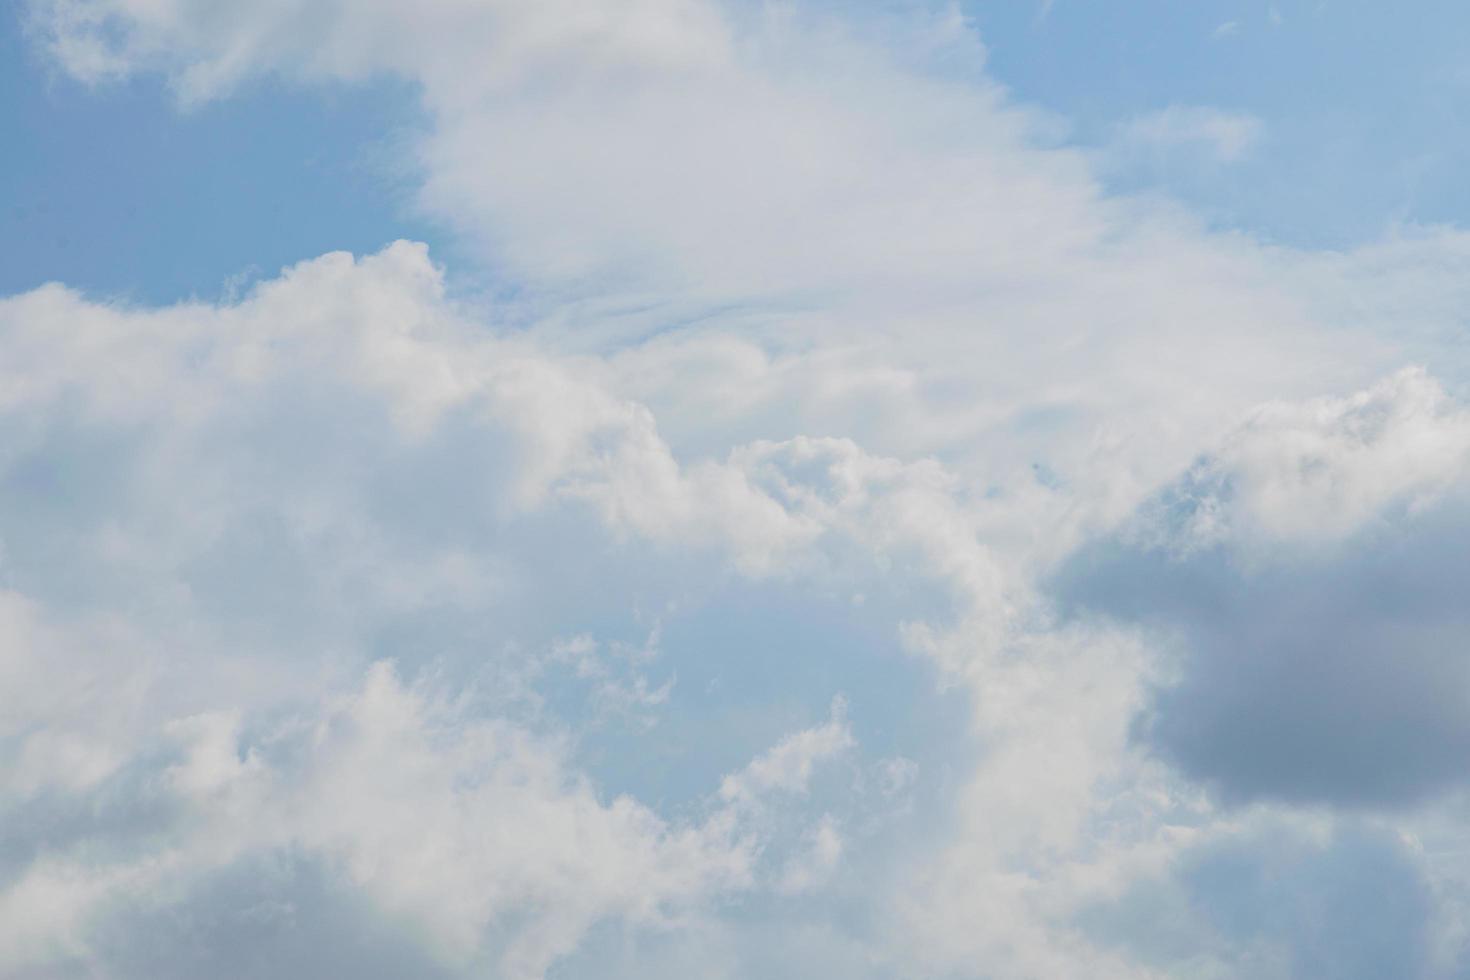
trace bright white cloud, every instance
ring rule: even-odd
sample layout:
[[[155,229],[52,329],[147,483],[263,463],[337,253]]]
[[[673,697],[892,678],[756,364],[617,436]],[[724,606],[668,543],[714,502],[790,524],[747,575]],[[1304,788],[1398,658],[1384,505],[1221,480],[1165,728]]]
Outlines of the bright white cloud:
[[[1347,398],[1326,398],[1299,404],[1272,404],[1259,409],[1239,433],[1188,476],[1191,483],[1215,489],[1204,494],[1185,534],[1202,547],[1230,537],[1269,539],[1291,543],[1340,538],[1361,529],[1365,522],[1392,505],[1413,514],[1433,506],[1450,488],[1463,481],[1470,445],[1470,415],[1421,369],[1407,369],[1372,387]]]

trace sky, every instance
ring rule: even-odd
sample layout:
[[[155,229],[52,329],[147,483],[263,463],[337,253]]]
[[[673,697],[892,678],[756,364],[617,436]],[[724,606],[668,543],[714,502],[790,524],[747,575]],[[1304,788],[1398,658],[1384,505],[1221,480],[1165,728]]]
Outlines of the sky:
[[[1333,2],[658,0],[19,0],[0,8],[0,566],[0,978],[35,978],[922,978],[968,980],[1470,977],[1470,387],[1470,212],[1463,7]]]

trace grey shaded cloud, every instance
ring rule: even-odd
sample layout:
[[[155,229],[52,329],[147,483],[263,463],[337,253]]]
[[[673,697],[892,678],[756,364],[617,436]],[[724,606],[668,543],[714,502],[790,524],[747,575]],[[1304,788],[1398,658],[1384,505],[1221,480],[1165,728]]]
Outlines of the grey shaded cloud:
[[[148,902],[109,910],[93,933],[91,964],[75,976],[95,976],[99,967],[106,976],[127,980],[215,977],[225,980],[289,977],[350,977],[369,980],[409,977],[440,978],[457,974],[429,952],[429,945],[382,912],[322,861],[286,852],[253,857],[199,879],[177,903]]]
[[[1285,437],[1274,421],[1208,458],[1145,506],[1126,527],[1074,553],[1050,582],[1053,593],[1067,615],[1101,615],[1139,624],[1170,654],[1169,669],[1134,727],[1135,735],[1187,774],[1208,783],[1229,801],[1268,799],[1364,806],[1406,806],[1470,778],[1470,605],[1465,602],[1470,572],[1470,499],[1457,487],[1430,492],[1410,471],[1404,490],[1362,503],[1355,495],[1376,470],[1349,466],[1331,450],[1289,456],[1296,497],[1261,519],[1263,499],[1275,507],[1287,497],[1264,490],[1250,445]],[[1364,435],[1353,426],[1395,406],[1368,402],[1325,424],[1334,434],[1349,433],[1356,447],[1401,446],[1406,434],[1392,425]],[[1347,528],[1330,509],[1358,509]],[[1317,486],[1331,487],[1331,500],[1314,496]],[[1380,390],[1381,401],[1407,398]],[[1442,455],[1431,439],[1427,451]]]

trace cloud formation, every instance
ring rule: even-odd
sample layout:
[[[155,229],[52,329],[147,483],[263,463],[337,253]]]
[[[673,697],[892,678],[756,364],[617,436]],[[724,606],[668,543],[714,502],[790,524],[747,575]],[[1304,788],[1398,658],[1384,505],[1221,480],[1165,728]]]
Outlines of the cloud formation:
[[[201,888],[202,916],[240,889],[292,920],[296,888],[306,889],[324,930],[349,908],[371,907],[429,946],[435,971],[492,963],[506,976],[539,976],[600,919],[656,924],[723,891],[751,886],[766,830],[744,815],[773,790],[799,795],[824,754],[852,743],[839,719],[789,740],[726,781],[705,817],[675,826],[629,798],[601,799],[570,758],[565,726],[541,712],[539,676],[574,651],[595,675],[597,651],[585,642],[554,644],[522,596],[538,574],[533,566],[546,539],[514,540],[518,516],[558,499],[607,524],[610,546],[625,529],[700,537],[735,568],[763,569],[771,551],[801,546],[814,535],[732,466],[712,467],[707,479],[682,473],[640,412],[547,360],[463,334],[420,247],[399,244],[360,263],[339,255],[304,264],[234,307],[138,312],[97,307],[54,287],[3,302],[0,314],[8,357],[6,424],[17,435],[5,468],[6,632],[5,800],[16,858],[5,890],[7,969],[130,974],[164,952],[115,948],[118,917],[169,916]],[[259,926],[301,970],[313,961],[269,911]],[[385,644],[423,679],[409,687],[387,662],[366,663]],[[774,522],[766,540],[729,536],[722,523],[751,532],[765,511]],[[495,651],[505,642],[548,645],[544,658]],[[649,528],[636,507],[655,507],[680,523]],[[224,935],[201,955],[230,957],[240,937]],[[442,691],[438,670],[472,686]],[[204,918],[189,929],[227,929]],[[91,491],[73,499],[57,485]],[[229,969],[209,959],[190,968]]]
[[[493,274],[484,295],[458,296],[418,243],[307,259],[228,302],[137,309],[50,285],[0,302],[0,828],[0,971],[19,976],[791,976],[1130,977],[1452,976],[1462,969],[1462,844],[1464,464],[1469,431],[1456,344],[1470,249],[1456,230],[1412,230],[1355,252],[1315,255],[1212,232],[1168,201],[1105,194],[1090,157],[984,75],[984,47],[956,8],[919,5],[846,16],[821,4],[389,2],[33,0],[32,34],[66,72],[97,83],[160,72],[191,112],[266,77],[319,86],[393,75],[417,86],[428,122],[414,153],[420,198]],[[1187,112],[1149,122],[1146,139],[1245,152],[1243,121]]]
[[[1148,505],[1129,528],[1079,555],[1062,575],[1061,593],[1072,603],[1149,623],[1178,639],[1181,677],[1161,691],[1140,731],[1192,773],[1215,782],[1228,796],[1365,804],[1409,802],[1463,780],[1470,662],[1459,585],[1464,579],[1466,463],[1470,456],[1470,415],[1422,371],[1407,370],[1353,397],[1264,407],[1244,428]]]

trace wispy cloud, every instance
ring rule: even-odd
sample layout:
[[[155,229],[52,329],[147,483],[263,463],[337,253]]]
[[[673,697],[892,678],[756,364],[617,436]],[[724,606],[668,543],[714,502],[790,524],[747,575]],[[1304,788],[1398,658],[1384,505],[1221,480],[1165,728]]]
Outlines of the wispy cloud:
[[[1221,163],[1235,163],[1249,157],[1264,137],[1264,126],[1259,119],[1249,114],[1226,111],[1209,107],[1176,105],[1131,119],[1118,128],[1112,152],[1128,157],[1163,157],[1180,154],[1190,154]]]

